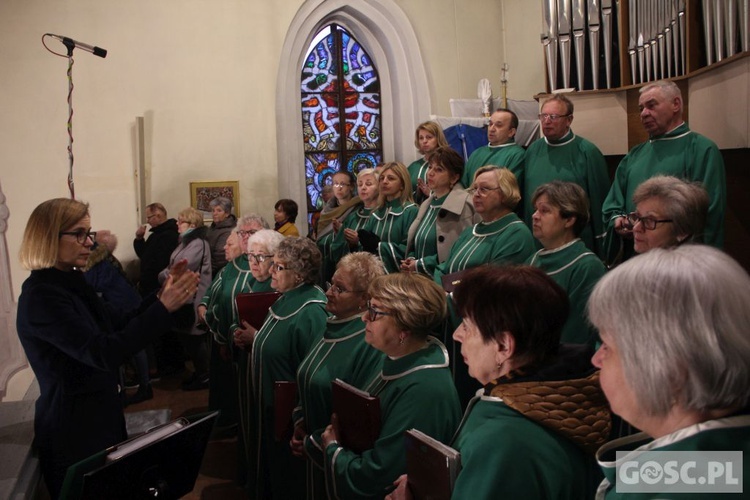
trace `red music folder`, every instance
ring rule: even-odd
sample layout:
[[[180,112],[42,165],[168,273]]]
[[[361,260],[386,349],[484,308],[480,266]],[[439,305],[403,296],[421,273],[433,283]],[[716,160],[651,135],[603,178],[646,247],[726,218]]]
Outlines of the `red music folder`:
[[[293,431],[292,413],[298,402],[297,383],[290,381],[274,381],[274,436],[277,442],[285,442],[290,439]]]
[[[265,292],[243,293],[237,295],[235,299],[240,320],[240,325],[242,325],[241,321],[246,321],[255,328],[259,330],[263,324],[270,308],[273,304],[281,295],[279,292]]]
[[[415,429],[405,431],[406,465],[408,480],[408,486],[415,500],[450,500],[457,476],[461,468],[460,453],[456,450]]]
[[[333,412],[337,414],[338,418],[341,445],[357,453],[361,453],[368,449],[372,449],[381,432],[381,414],[379,398],[357,388],[339,379],[335,379],[332,383],[332,398]]]

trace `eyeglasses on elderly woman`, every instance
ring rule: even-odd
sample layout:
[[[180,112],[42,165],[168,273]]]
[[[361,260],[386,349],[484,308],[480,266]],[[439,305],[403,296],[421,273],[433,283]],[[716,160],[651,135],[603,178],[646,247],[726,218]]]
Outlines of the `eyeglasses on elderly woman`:
[[[249,259],[254,259],[257,264],[261,264],[263,263],[274,256],[273,254],[260,254],[249,252],[248,251],[247,255]],[[283,271],[283,266],[282,269]]]
[[[325,282],[325,289],[335,295],[347,293],[362,293],[366,290],[347,290],[341,287],[330,282]]]
[[[631,227],[635,227],[636,224],[640,222],[645,230],[655,230],[658,223],[670,223],[674,221],[671,219],[656,219],[652,217],[638,215],[636,212],[632,212],[626,215],[627,220]]]
[[[371,322],[377,321],[380,316],[392,316],[392,314],[384,311],[380,311],[372,307],[371,303],[368,299],[367,304],[367,308],[366,319]]]

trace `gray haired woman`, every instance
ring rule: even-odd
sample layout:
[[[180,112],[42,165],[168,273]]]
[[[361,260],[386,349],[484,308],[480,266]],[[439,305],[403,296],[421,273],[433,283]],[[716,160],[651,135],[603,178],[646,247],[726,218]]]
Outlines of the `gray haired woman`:
[[[235,215],[231,213],[233,208],[233,204],[231,200],[225,197],[216,197],[209,204],[212,211],[212,216],[213,222],[209,227],[206,237],[211,250],[212,278],[216,277],[219,271],[227,264],[227,260],[224,254],[224,246],[229,235],[237,222]]]
[[[325,331],[327,318],[325,293],[316,284],[319,277],[322,256],[315,243],[304,237],[287,237],[278,246],[271,265],[271,288],[283,294],[272,306],[261,329],[256,332],[248,325],[253,338],[251,359],[252,389],[254,404],[252,428],[256,429],[253,444],[255,463],[251,464],[251,479],[254,483],[254,498],[262,498],[269,495],[274,498],[304,498],[305,486],[304,462],[293,456],[287,438],[277,442],[274,436],[274,419],[287,418],[291,424],[291,410],[288,416],[277,416],[274,407],[275,397],[274,386],[277,381],[295,381],[297,370],[301,362]],[[271,491],[264,491],[266,480]]]
[[[604,276],[593,291],[589,302],[590,318],[599,331],[603,343],[591,361],[600,369],[600,383],[613,411],[644,433],[612,441],[599,449],[596,455],[606,477],[599,489],[600,498],[621,498],[621,494],[615,492],[615,469],[626,462],[638,460],[639,451],[717,452],[734,451],[750,457],[750,336],[746,333],[750,320],[750,276],[737,262],[719,250],[704,245],[685,245],[669,249],[655,249],[628,261]],[[745,458],[740,474],[750,478],[750,462]],[[627,452],[617,460],[616,452]]]
[[[643,253],[654,248],[664,248],[690,242],[702,243],[709,209],[709,197],[705,189],[699,184],[682,180],[671,176],[655,176],[639,185],[633,195],[633,202],[637,209],[626,217],[631,226],[634,242],[635,253]]]
[[[210,354],[209,410],[222,410],[217,425],[221,427],[236,425],[238,416],[237,399],[237,385],[233,362],[237,356],[233,349],[233,327],[237,322],[237,314],[235,298],[238,294],[249,292],[254,281],[246,253],[248,237],[263,229],[268,229],[268,224],[260,215],[250,214],[241,218],[232,234],[227,238],[225,246],[225,258],[229,261],[214,278],[212,283],[197,309],[199,319],[209,328],[213,342]]]

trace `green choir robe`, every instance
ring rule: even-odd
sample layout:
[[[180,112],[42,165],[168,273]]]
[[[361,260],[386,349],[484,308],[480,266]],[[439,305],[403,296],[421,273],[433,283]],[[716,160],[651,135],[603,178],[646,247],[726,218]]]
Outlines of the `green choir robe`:
[[[465,229],[453,245],[448,259],[437,266],[434,276],[436,281],[440,285],[442,276],[485,264],[506,262],[520,264],[525,262],[535,251],[534,239],[530,231],[514,212],[512,212],[490,223],[481,222]]]
[[[360,455],[333,443],[325,449],[325,471],[329,499],[383,498],[395,479],[405,472],[404,431],[415,428],[445,443],[453,435],[460,419],[460,405],[448,371],[448,356],[445,347],[436,339],[429,337],[425,348],[397,359],[384,358],[381,371],[368,383],[360,388],[380,398],[382,428],[373,449],[367,450]]]
[[[621,239],[614,231],[614,221],[617,217],[634,211],[635,207],[632,201],[633,192],[642,182],[656,175],[668,175],[687,180],[700,182],[708,193],[710,202],[703,242],[722,249],[724,237],[724,217],[726,209],[726,183],[724,162],[719,149],[711,140],[690,130],[688,124],[684,123],[662,136],[651,137],[648,141],[634,147],[621,161],[616,171],[614,180],[602,207],[603,219],[607,232],[605,244],[607,262],[612,262],[620,247]],[[623,249],[625,259],[633,255],[632,239],[628,239]],[[597,213],[592,205],[592,216]]]
[[[418,214],[418,206],[412,202],[402,203],[400,199],[394,199],[373,212],[371,216],[372,220],[370,228],[380,239],[378,247],[378,252],[387,272],[398,272],[400,268],[400,263],[405,253],[409,229]]]
[[[248,352],[235,346],[237,366],[237,382],[236,386],[239,411],[238,454],[238,484],[247,485],[250,490],[255,485],[247,483],[249,464],[252,463],[251,448],[248,443],[252,442],[252,412],[254,407],[252,397],[251,366]],[[261,283],[251,275],[248,281],[248,292],[267,292],[272,291],[270,277]],[[230,327],[229,331],[234,332],[239,326],[239,320],[238,317]]]
[[[344,220],[341,229],[335,233],[334,239],[331,244],[331,257],[337,264],[342,257],[348,253],[356,251],[362,251],[362,247],[359,243],[356,248],[351,248],[346,240],[344,236],[344,229],[350,229],[357,231],[363,229],[372,231],[372,227],[374,223],[374,219],[370,217],[374,209],[362,206],[357,209],[350,212]]]
[[[305,489],[304,484],[305,473],[303,460],[293,456],[288,442],[276,442],[274,436],[274,381],[295,381],[297,370],[301,362],[325,331],[327,316],[325,309],[326,299],[322,290],[316,286],[305,283],[284,293],[271,307],[263,325],[254,337],[251,356],[252,388],[253,403],[251,427],[254,431],[252,438],[251,482],[254,494],[250,498],[261,499],[270,492],[264,491],[266,479],[273,498],[303,498]]]
[[[250,283],[253,279],[247,257],[244,253],[223,267],[214,279],[200,303],[206,307],[205,320],[212,334],[215,343],[210,350],[209,409],[210,411],[222,410],[217,425],[222,426],[236,424],[238,420],[238,408],[236,366],[232,361],[224,360],[221,355],[219,346],[223,346],[235,358],[232,326],[236,321],[237,314],[235,300],[237,294],[250,291]]]
[[[599,255],[602,253],[601,246],[605,228],[597,214],[601,213],[603,202],[610,188],[610,182],[607,164],[601,152],[594,144],[570,131],[567,135],[558,141],[551,141],[543,137],[531,144],[526,153],[526,173],[525,186],[522,192],[524,218],[528,226],[532,227],[532,217],[535,210],[532,204],[532,196],[537,187],[554,180],[575,183],[582,187],[589,199],[591,216],[589,223],[582,233],[581,237],[587,247]]]
[[[483,395],[476,397],[470,402],[451,446],[461,453],[462,468],[457,478],[452,496],[455,500],[528,499],[558,499],[581,500],[592,498],[601,475],[597,474],[593,457],[587,454],[570,440],[543,426],[506,405],[501,398]]]
[[[515,213],[511,212],[497,220],[489,223],[481,222],[464,230],[452,247],[448,260],[438,265],[434,274],[435,281],[442,286],[442,276],[487,264],[522,264],[535,252],[534,239],[529,229]],[[449,299],[448,304],[449,315],[444,327],[443,338],[449,352],[453,377],[463,406],[467,403],[479,387],[478,382],[469,376],[467,367],[460,354],[460,344],[454,341],[452,334],[461,321],[453,306],[453,301]]]
[[[661,498],[695,500],[736,499],[747,498],[747,479],[750,475],[750,415],[747,408],[738,414],[696,424],[680,429],[670,434],[654,439],[643,433],[636,434],[608,442],[597,451],[596,457],[605,477],[598,489],[596,498],[609,500],[626,499],[640,500]],[[625,462],[637,459],[638,454],[646,451],[683,452],[707,452],[738,451],[743,453],[742,470],[733,470],[733,477],[738,478],[741,474],[744,479],[744,493],[702,493],[698,492],[684,493],[643,493],[617,492],[615,487],[617,466]],[[628,453],[617,461],[616,456],[617,451]],[[642,456],[639,463],[643,464],[644,460]]]
[[[461,181],[462,184],[468,188],[472,186],[475,174],[478,169],[484,166],[491,165],[508,168],[516,177],[519,188],[523,194],[523,187],[525,179],[525,163],[526,151],[512,140],[510,142],[496,146],[489,145],[478,148],[471,155],[466,163]]]
[[[308,433],[304,442],[305,452],[308,458],[307,465],[307,488],[308,498],[326,499],[325,480],[323,472],[324,461],[321,435],[330,421],[332,412],[331,389],[331,382],[338,378],[359,388],[373,378],[382,365],[384,354],[365,342],[365,325],[360,314],[354,317],[342,319],[334,317],[328,318],[327,328],[323,336],[311,350],[300,365],[297,374],[300,404],[294,411],[293,418],[295,425],[303,424]]]
[[[418,187],[418,180],[420,179],[426,183],[428,178],[426,178],[429,164],[426,159],[423,157],[414,161],[407,167],[410,177],[412,189],[413,190],[412,195],[413,199],[420,202],[427,198],[422,194]]]
[[[567,292],[570,303],[570,314],[562,330],[561,343],[589,344],[593,346],[597,338],[596,330],[588,323],[586,311],[587,302],[590,294],[598,280],[605,274],[606,269],[600,259],[584,245],[580,238],[578,238],[558,248],[549,250],[544,249],[538,251],[529,259],[527,263],[544,271]]]

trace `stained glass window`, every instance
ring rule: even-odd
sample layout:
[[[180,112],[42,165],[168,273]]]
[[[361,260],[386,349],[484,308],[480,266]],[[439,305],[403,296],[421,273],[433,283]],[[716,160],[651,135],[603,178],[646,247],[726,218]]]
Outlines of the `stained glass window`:
[[[371,168],[382,162],[382,143],[379,77],[370,57],[361,45],[343,28],[334,24],[323,29],[313,40],[301,73],[301,97],[308,213],[319,211],[324,205],[321,194],[324,185],[332,183],[333,174],[343,169],[356,173],[365,168]]]

